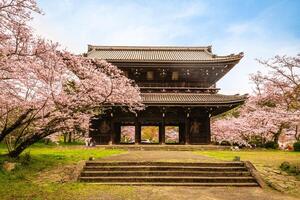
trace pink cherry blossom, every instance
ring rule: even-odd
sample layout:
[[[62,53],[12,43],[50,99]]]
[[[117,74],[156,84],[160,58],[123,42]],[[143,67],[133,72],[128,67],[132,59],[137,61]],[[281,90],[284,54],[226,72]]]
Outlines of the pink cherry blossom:
[[[300,54],[295,57],[277,56],[275,58],[265,61],[258,61],[269,70],[267,74],[262,74],[261,72],[251,75],[251,79],[256,87],[253,95],[251,95],[244,105],[239,108],[239,117],[228,117],[215,119],[212,124],[213,139],[219,143],[226,141],[233,145],[233,144],[249,146],[254,139],[260,138],[261,142],[272,141],[278,142],[280,135],[294,135],[296,139],[300,135],[296,131],[300,121]]]
[[[8,145],[11,156],[16,156],[28,146],[45,137],[58,132],[75,132],[83,134],[88,131],[91,117],[105,112],[105,108],[115,105],[122,106],[130,111],[143,109],[139,89],[134,82],[125,77],[122,71],[106,61],[90,59],[80,55],[74,55],[60,48],[59,44],[35,36],[28,22],[31,18],[31,12],[41,13],[34,0],[0,0],[0,7],[0,90],[0,142],[5,139]]]

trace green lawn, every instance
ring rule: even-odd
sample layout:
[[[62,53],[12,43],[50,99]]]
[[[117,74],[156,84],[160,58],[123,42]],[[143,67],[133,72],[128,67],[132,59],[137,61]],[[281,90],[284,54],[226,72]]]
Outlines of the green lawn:
[[[75,145],[62,145],[58,146],[54,145],[46,145],[42,143],[37,143],[23,152],[21,158],[25,154],[29,152],[34,161],[42,163],[41,165],[47,165],[63,163],[65,164],[74,162],[82,160],[86,160],[90,157],[99,158],[116,154],[124,152],[120,150],[107,150],[96,148],[87,148],[82,145],[81,146]],[[7,151],[4,145],[0,145],[0,155],[7,153]]]
[[[19,160],[9,160],[12,162],[17,162],[22,164],[18,164],[16,169],[10,172],[6,172],[0,167],[0,199],[70,199],[80,194],[87,193],[94,188],[74,181],[72,181],[67,183],[53,182],[52,177],[55,179],[56,172],[69,174],[68,169],[62,169],[66,166],[76,166],[78,162],[89,159],[89,157],[100,158],[117,154],[124,152],[120,150],[106,150],[98,148],[86,148],[82,146],[59,146],[59,147],[52,145],[36,144],[24,152]],[[4,145],[0,145],[0,166],[2,166],[3,162],[8,159],[2,155],[7,152]],[[31,159],[29,163],[24,162],[24,154],[30,152]],[[108,187],[103,186],[103,191],[113,193],[114,191]],[[44,172],[50,178],[44,177],[40,177]],[[125,190],[125,195],[129,191]],[[124,187],[121,191],[126,189]]]
[[[14,171],[6,172],[0,168],[0,199],[6,200],[25,199],[35,199],[39,200],[50,199],[105,199],[144,199],[144,194],[151,194],[148,199],[175,199],[183,193],[172,188],[166,189],[155,187],[107,186],[81,183],[76,181],[77,175],[75,179],[65,180],[60,178],[66,175],[72,177],[72,173],[79,172],[81,169],[83,161],[89,159],[89,157],[100,158],[123,153],[126,151],[116,150],[106,150],[99,148],[86,148],[81,145],[62,145],[58,146],[54,145],[46,145],[39,143],[34,145],[25,152],[30,152],[31,161],[27,164],[23,153],[19,160],[11,161],[20,163]],[[263,165],[277,168],[283,161],[287,161],[296,164],[300,162],[300,153],[290,152],[262,150],[232,152],[234,151],[202,151],[190,152],[222,160],[232,160],[234,156],[240,156],[242,160],[249,160],[256,165]],[[6,152],[5,146],[0,144],[0,167],[7,158],[2,155]],[[215,196],[215,191],[208,195]],[[195,192],[197,190],[187,189],[191,192]],[[300,194],[293,191],[294,196]],[[195,194],[190,197],[193,198],[198,195]],[[152,153],[146,151],[144,153]],[[204,191],[211,191],[209,189]]]
[[[300,176],[294,173],[287,172],[280,169],[280,165],[284,162],[288,162],[294,167],[300,168],[300,152],[294,152],[275,150],[267,150],[262,149],[258,150],[252,150],[230,151],[198,151],[194,153],[204,156],[212,157],[216,159],[221,160],[232,161],[234,157],[239,156],[242,161],[249,161],[253,163],[261,175],[261,176],[268,185],[275,190],[277,190],[285,194],[290,194],[294,196],[300,196]]]
[[[232,161],[235,156],[239,156],[241,160],[247,161],[251,161],[253,164],[258,165],[263,165],[268,166],[279,167],[281,163],[285,161],[289,162],[293,164],[300,165],[300,152],[287,151],[273,150],[265,150],[261,149],[263,150],[255,150],[231,151],[227,150],[219,151],[197,151],[196,154],[203,155],[216,158],[218,159],[230,161],[231,159]]]

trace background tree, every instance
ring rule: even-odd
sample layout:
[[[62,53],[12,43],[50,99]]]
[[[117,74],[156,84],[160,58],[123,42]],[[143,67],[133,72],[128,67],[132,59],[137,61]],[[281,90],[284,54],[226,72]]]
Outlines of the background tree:
[[[9,1],[1,0],[0,7],[0,38],[1,42],[0,51],[0,86],[1,90],[0,97],[0,142],[5,140],[8,146],[10,156],[15,157],[19,155],[24,149],[43,138],[55,133],[62,132],[72,132],[76,131],[85,132],[89,129],[89,121],[91,117],[104,111],[104,108],[113,105],[119,105],[127,108],[131,111],[142,109],[141,99],[138,87],[130,80],[126,78],[118,68],[104,61],[91,59],[80,56],[73,55],[65,50],[60,50],[58,44],[35,36],[27,22],[31,19],[31,12],[41,13],[34,0],[13,0]]]
[[[267,141],[271,141],[278,143],[279,138],[283,133],[297,136],[297,126],[300,120],[300,92],[299,88],[300,82],[300,54],[295,57],[279,56],[265,61],[257,60],[267,69],[268,73],[265,74],[258,72],[250,77],[253,82],[256,86],[253,95],[250,96],[245,105],[240,108],[238,117],[218,119],[214,121],[212,127],[215,140],[218,142],[228,141],[232,144],[247,145],[251,145],[251,143],[259,138],[259,143],[263,144]]]

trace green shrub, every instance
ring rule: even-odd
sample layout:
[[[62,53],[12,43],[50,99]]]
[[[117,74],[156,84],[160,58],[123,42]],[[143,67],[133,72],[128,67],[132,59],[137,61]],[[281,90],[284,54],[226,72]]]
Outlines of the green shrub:
[[[275,142],[273,141],[269,141],[265,143],[264,146],[265,148],[274,149],[278,149],[279,145]]]
[[[28,152],[24,153],[25,154],[21,157],[20,161],[22,165],[29,165],[31,160],[31,157],[30,152]]]
[[[252,146],[255,147],[264,147],[263,141],[265,141],[263,140],[265,139],[260,136],[252,136],[249,141],[248,143]]]
[[[85,142],[83,141],[77,140],[75,141],[63,143],[65,142],[61,141],[57,142],[60,143],[58,144],[64,146],[79,145],[85,145]]]
[[[295,175],[300,175],[300,166],[290,164],[289,162],[284,162],[280,165],[280,169],[287,172],[287,173]]]
[[[285,171],[289,170],[290,166],[290,163],[288,162],[283,162],[280,166],[280,170],[281,168],[284,172]]]
[[[240,156],[235,156],[233,159],[233,161],[241,161]]]
[[[295,151],[300,151],[300,141],[298,141],[293,144],[294,150]]]
[[[222,141],[220,144],[220,145],[225,146],[231,146],[231,143],[227,141]]]

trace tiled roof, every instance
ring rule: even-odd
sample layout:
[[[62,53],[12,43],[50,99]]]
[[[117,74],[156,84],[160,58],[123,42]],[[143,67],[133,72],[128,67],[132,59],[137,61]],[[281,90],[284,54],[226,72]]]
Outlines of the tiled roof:
[[[168,104],[180,105],[184,104],[189,105],[212,105],[233,104],[237,104],[242,103],[246,100],[247,96],[245,95],[224,95],[220,94],[188,93],[143,93],[141,94],[143,101],[143,103],[148,104],[154,104],[163,105],[165,104],[170,105]]]
[[[223,56],[217,56],[211,53],[211,46],[203,47],[183,47],[151,46],[96,46],[88,45],[88,51],[87,56],[93,58],[103,59],[108,61],[123,62],[127,61],[134,62],[197,62],[209,62],[232,61],[238,61],[243,57],[243,53],[235,55]]]

